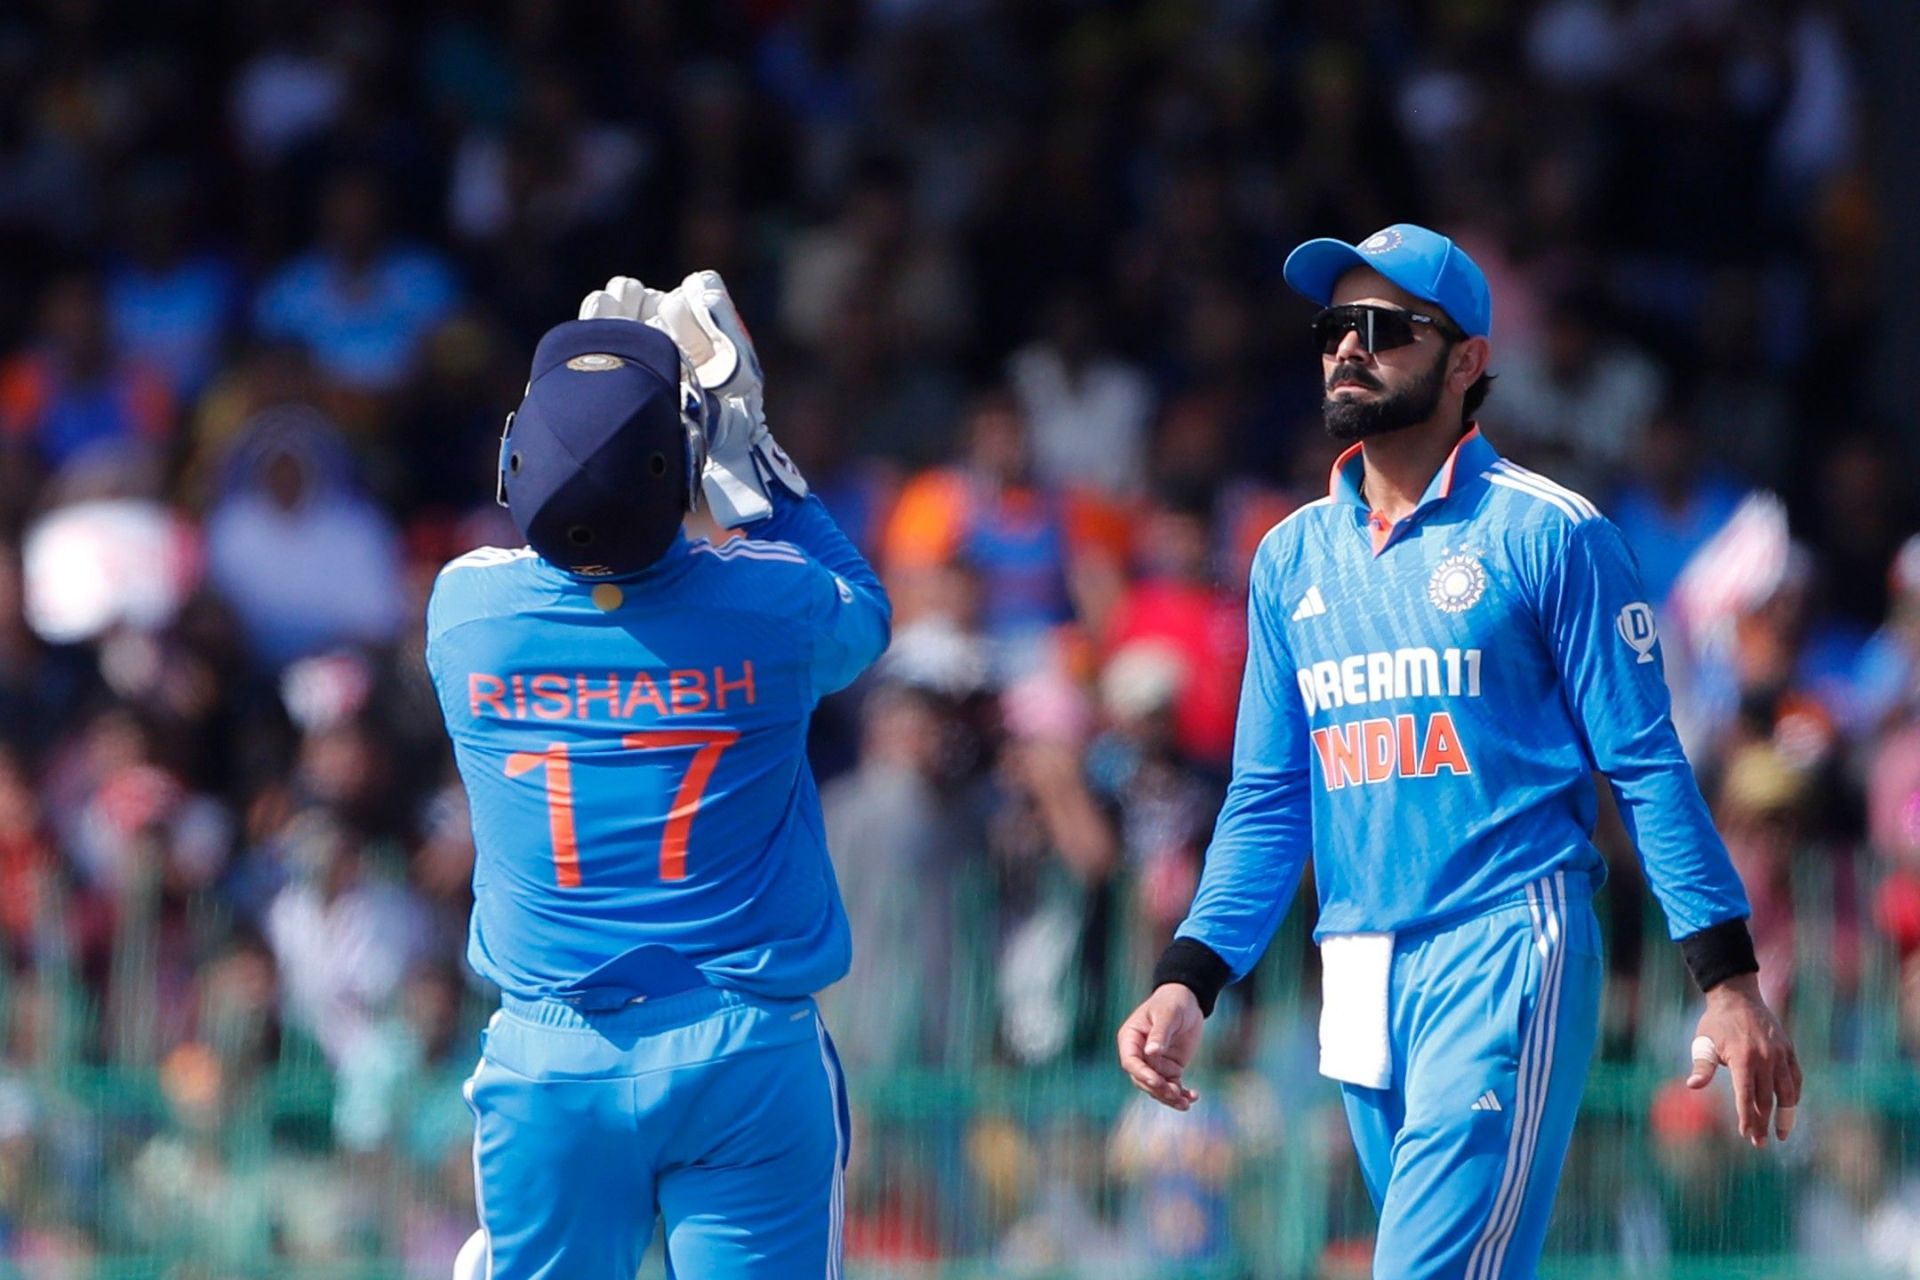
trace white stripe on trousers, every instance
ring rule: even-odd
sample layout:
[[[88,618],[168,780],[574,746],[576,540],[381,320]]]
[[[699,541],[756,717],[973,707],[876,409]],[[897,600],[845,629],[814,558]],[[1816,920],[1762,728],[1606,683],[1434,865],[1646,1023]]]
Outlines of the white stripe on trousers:
[[[478,1077],[485,1066],[485,1059],[483,1055],[472,1074],[462,1085],[462,1094],[474,1117],[475,1132],[472,1147],[473,1181],[476,1213],[485,1242],[485,1280],[493,1280],[493,1256],[490,1231],[487,1227],[480,1157],[480,1119],[474,1095]]]
[[[828,1041],[824,1025],[816,1014],[815,1020],[823,1068],[827,1077],[830,1103],[835,1134],[835,1149],[829,1210],[830,1217],[827,1258],[825,1272],[826,1280],[840,1280],[843,1274],[844,1170],[847,1153],[848,1136],[842,1128],[843,1101],[841,1095],[841,1080]]]
[[[1496,1280],[1521,1214],[1551,1082],[1564,954],[1566,899],[1564,872],[1528,884],[1526,894],[1533,921],[1534,943],[1544,961],[1534,1009],[1517,1064],[1515,1100],[1505,1166],[1500,1186],[1483,1232],[1468,1260],[1464,1280]]]

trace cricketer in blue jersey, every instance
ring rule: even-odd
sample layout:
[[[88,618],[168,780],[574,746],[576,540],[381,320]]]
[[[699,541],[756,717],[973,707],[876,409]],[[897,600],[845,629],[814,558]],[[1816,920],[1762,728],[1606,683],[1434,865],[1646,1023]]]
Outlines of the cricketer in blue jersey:
[[[482,1228],[463,1254],[460,1274],[497,1280],[632,1280],[659,1215],[674,1275],[735,1280],[839,1276],[847,1114],[838,1062],[811,995],[846,974],[851,945],[804,747],[810,714],[821,697],[847,685],[886,648],[891,612],[878,580],[766,432],[754,352],[717,275],[699,272],[669,294],[617,279],[539,343],[527,392],[501,443],[501,494],[530,545],[470,552],[445,566],[429,601],[427,658],[470,803],[476,855],[469,963],[503,992],[466,1094],[475,1116],[476,1197]],[[681,518],[703,501],[716,518],[748,535],[716,546],[686,538]]]
[[[1461,249],[1435,232],[1401,223],[1354,245],[1323,239],[1299,247],[1285,264],[1287,282],[1325,308],[1315,317],[1329,432],[1351,445],[1335,465],[1328,490],[1268,533],[1250,570],[1250,652],[1237,725],[1233,779],[1189,914],[1156,969],[1154,992],[1119,1031],[1121,1064],[1146,1093],[1183,1110],[1197,1097],[1182,1081],[1218,992],[1253,968],[1288,908],[1309,856],[1314,863],[1324,978],[1320,1070],[1340,1083],[1365,1182],[1380,1213],[1375,1277],[1486,1280],[1533,1277],[1596,1035],[1603,967],[1590,897],[1605,873],[1594,844],[1595,772],[1604,775],[1705,1001],[1689,1084],[1703,1088],[1719,1065],[1730,1067],[1741,1131],[1757,1146],[1789,1132],[1802,1081],[1789,1039],[1759,996],[1746,899],[1672,728],[1653,615],[1620,532],[1585,498],[1502,458],[1471,421],[1486,392],[1491,304],[1484,276]]]

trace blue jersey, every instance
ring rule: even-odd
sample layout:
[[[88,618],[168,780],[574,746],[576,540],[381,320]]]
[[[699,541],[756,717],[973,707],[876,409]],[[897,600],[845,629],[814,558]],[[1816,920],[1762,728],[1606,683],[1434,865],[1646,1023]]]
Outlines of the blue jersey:
[[[576,577],[530,551],[484,548],[456,559],[439,574],[428,609],[427,658],[470,802],[476,857],[469,962],[511,996],[536,998],[594,989],[634,990],[666,950],[698,967],[712,984],[773,998],[809,995],[842,977],[851,957],[849,931],[825,844],[818,797],[804,750],[809,717],[819,698],[848,684],[886,648],[891,612],[878,580],[817,499],[785,499],[752,537],[715,546],[682,538],[649,570],[611,578]]]
[[[1744,894],[1672,726],[1653,615],[1619,531],[1584,498],[1501,458],[1476,430],[1463,439],[1408,518],[1378,531],[1360,488],[1364,464],[1356,445],[1335,466],[1330,495],[1297,511],[1264,538],[1251,569],[1248,661],[1239,713],[1233,778],[1189,916],[1177,932],[1208,945],[1241,977],[1255,964],[1287,908],[1310,853],[1320,900],[1318,934],[1401,930],[1466,918],[1523,897],[1528,884],[1558,870],[1600,883],[1604,865],[1591,840],[1598,805],[1591,772],[1605,774],[1675,937],[1748,914]]]

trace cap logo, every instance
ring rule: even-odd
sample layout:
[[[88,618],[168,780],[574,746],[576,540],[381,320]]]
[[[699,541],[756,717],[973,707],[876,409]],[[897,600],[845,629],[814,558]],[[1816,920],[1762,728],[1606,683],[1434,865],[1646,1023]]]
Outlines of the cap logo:
[[[566,361],[566,367],[572,370],[582,372],[597,372],[613,370],[623,366],[625,362],[622,358],[611,354],[594,353],[576,356]]]
[[[1382,254],[1398,248],[1404,243],[1404,235],[1398,229],[1389,229],[1377,233],[1370,237],[1359,246],[1361,252],[1369,254]]]

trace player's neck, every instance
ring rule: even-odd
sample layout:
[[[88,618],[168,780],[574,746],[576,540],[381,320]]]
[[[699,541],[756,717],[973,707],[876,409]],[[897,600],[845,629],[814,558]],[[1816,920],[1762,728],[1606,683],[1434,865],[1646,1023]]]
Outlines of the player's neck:
[[[1419,504],[1433,478],[1457,446],[1463,434],[1456,413],[1366,440],[1362,451],[1364,463],[1364,491],[1370,509],[1392,524],[1412,513]]]

